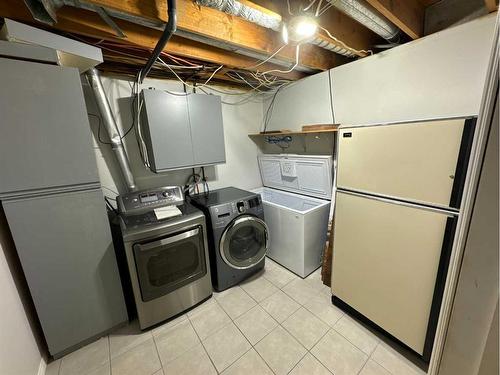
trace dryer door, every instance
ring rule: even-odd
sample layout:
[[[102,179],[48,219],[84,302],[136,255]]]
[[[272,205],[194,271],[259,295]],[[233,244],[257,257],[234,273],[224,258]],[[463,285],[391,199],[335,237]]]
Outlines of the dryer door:
[[[247,215],[243,215],[238,217],[230,223],[224,231],[221,238],[219,249],[222,259],[231,267],[237,269],[248,269],[259,263],[266,255],[268,247],[268,228],[264,221],[256,217]]]

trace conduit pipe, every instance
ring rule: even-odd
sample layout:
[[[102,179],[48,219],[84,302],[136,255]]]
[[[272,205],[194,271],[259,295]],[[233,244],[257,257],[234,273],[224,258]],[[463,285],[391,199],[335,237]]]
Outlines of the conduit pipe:
[[[140,72],[139,77],[139,81],[141,84],[148,74],[153,65],[165,47],[172,35],[175,33],[177,26],[176,0],[167,0],[167,10],[168,20],[164,30],[153,51],[152,54],[146,64]]]
[[[128,157],[125,150],[119,130],[112,112],[100,78],[99,72],[94,67],[85,73],[89,83],[93,91],[96,103],[100,112],[103,124],[109,137],[112,149],[116,157],[119,166],[129,191],[133,191],[137,190],[135,182],[130,166]]]

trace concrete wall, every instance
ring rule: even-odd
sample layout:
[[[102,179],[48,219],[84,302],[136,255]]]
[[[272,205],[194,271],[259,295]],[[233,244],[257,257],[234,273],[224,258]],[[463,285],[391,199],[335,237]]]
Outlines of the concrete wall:
[[[460,25],[355,62],[331,69],[333,104],[336,123],[352,125],[387,123],[475,115],[479,113],[481,99],[491,48],[496,14],[491,15]]]
[[[45,364],[37,344],[36,329],[32,328],[33,323],[28,317],[33,315],[29,305],[29,298],[22,274],[2,210],[0,209],[0,309],[0,375],[37,375],[39,368],[44,369]]]
[[[233,186],[248,190],[262,185],[257,163],[258,148],[247,134],[258,132],[262,123],[262,105],[261,100],[240,105],[229,105],[223,104],[223,117],[226,154],[226,163],[206,168],[210,189]],[[184,185],[191,172],[191,169],[155,174],[146,169],[142,164],[133,129],[125,138],[125,144],[137,185],[141,188],[156,187],[164,185]],[[112,197],[125,191],[122,179],[110,146],[97,142],[98,118],[94,116],[88,116],[94,135],[94,145],[101,181],[105,194]],[[103,83],[122,135],[132,123],[131,100],[131,89],[132,81],[118,77],[103,77]],[[151,87],[179,92],[183,92],[183,86],[176,81],[152,80],[146,79],[142,87]],[[99,114],[95,104],[93,96],[84,81],[84,90],[89,113]],[[241,100],[238,96],[228,95],[222,95],[223,100],[233,102]],[[106,138],[105,130],[101,128],[101,137]]]

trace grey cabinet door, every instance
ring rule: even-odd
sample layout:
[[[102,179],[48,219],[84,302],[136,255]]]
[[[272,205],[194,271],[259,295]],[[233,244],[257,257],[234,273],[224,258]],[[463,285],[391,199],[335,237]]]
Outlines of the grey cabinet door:
[[[94,153],[92,151],[90,130],[78,70],[71,68],[63,68],[58,66],[0,58],[0,161],[0,193],[91,183],[99,181]]]
[[[142,114],[144,119],[143,124],[150,128],[145,132],[145,136],[149,137],[149,143],[153,147],[149,150],[153,157],[151,161],[153,171],[160,172],[164,170],[193,166],[193,149],[192,147],[186,96],[177,96],[169,94],[159,90],[143,90],[144,100],[144,109]]]
[[[45,337],[51,354],[55,355],[128,320],[109,226],[100,189],[81,192],[60,194],[20,200],[4,201],[3,205],[19,256]]]
[[[194,158],[194,165],[205,165],[221,163],[225,163],[225,156],[224,135],[222,114],[221,101],[220,96],[199,94],[192,94],[187,96],[189,114]]]

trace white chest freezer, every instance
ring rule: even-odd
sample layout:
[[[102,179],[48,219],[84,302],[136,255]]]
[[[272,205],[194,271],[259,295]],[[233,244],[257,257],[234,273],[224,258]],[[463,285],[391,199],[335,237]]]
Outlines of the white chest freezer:
[[[253,190],[261,195],[264,207],[265,221],[269,228],[270,244],[267,256],[302,277],[306,277],[320,266],[326,239],[332,189],[333,164],[331,156],[287,155],[260,155],[258,159],[261,176],[264,187]]]

